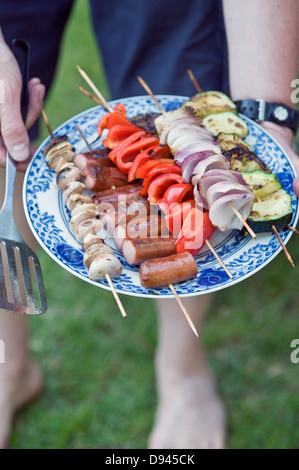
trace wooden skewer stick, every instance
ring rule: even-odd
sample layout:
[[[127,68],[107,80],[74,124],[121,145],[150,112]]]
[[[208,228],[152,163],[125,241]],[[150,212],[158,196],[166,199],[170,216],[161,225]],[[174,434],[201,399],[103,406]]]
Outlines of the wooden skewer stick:
[[[209,241],[210,240],[205,240],[205,242],[208,247],[223,268],[231,279],[235,278],[234,277],[227,267],[224,263],[220,256],[218,254]]]
[[[239,212],[232,203],[233,202],[229,201],[228,204],[232,209],[236,215],[245,227],[249,233],[252,237],[252,238],[256,239],[257,237],[253,230],[250,227],[245,220],[241,215]]]
[[[105,276],[108,282],[115,299],[122,314],[123,318],[126,318],[127,316],[126,311],[125,311],[123,306],[115,289],[111,279],[109,275],[110,274],[105,274]]]
[[[183,304],[174,287],[172,284],[169,284],[169,286],[184,314],[191,328],[197,337],[199,337],[198,333],[187,311]]]
[[[102,105],[107,111],[112,112],[113,112],[113,109],[112,108],[106,100],[89,77],[84,70],[82,70],[80,66],[77,65],[77,68],[79,72],[84,79],[95,93],[98,97],[100,100]]]
[[[100,105],[102,105],[102,102],[95,96],[91,93],[84,89],[83,87],[79,86],[78,88],[80,92],[81,92],[90,98],[95,102]]]
[[[127,315],[115,289],[112,282],[109,274],[107,273],[105,276],[108,282],[112,292],[120,310],[123,317],[124,318],[128,317],[127,316]],[[52,138],[54,138],[54,136],[46,114],[43,108],[42,113],[43,117],[45,121],[47,127]],[[76,126],[77,129],[89,148],[92,150],[84,135],[78,126]]]
[[[286,247],[277,230],[275,226],[273,225],[272,224],[272,229],[281,245],[286,256],[289,261],[294,268],[295,268],[294,262],[293,261]]]
[[[84,141],[90,152],[93,152],[93,150],[91,146],[87,140],[84,134],[81,129],[80,129],[78,125],[75,126]]]
[[[51,127],[47,116],[44,109],[42,107],[42,115],[44,120],[49,133],[52,139],[54,139],[54,135]]]
[[[137,78],[140,83],[147,93],[148,93],[159,108],[164,115],[165,111],[156,98],[151,90],[143,79],[139,76],[137,76]]]
[[[286,227],[293,232],[297,234],[299,234],[299,231],[298,230],[294,228],[289,225],[286,226]]]
[[[188,68],[187,72],[195,88],[198,92],[198,93],[202,93],[202,90],[193,73],[190,68],[189,70]]]

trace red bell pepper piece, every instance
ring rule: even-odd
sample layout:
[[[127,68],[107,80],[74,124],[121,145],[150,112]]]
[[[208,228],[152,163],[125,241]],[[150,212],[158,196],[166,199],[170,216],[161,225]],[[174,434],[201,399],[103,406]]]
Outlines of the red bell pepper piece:
[[[140,192],[140,195],[145,196],[147,195],[149,186],[153,182],[155,178],[162,174],[166,173],[170,174],[169,173],[181,175],[182,173],[181,167],[178,166],[173,163],[170,163],[166,164],[158,164],[160,165],[154,167],[148,172],[146,177],[143,182],[142,189]]]
[[[157,136],[147,135],[141,136],[139,139],[127,146],[126,146],[117,153],[116,160],[116,164],[120,170],[127,174],[128,173],[133,161],[136,157],[139,154],[147,148],[159,144],[159,139]]]
[[[176,242],[177,250],[178,254],[179,253],[186,251],[190,252],[194,256],[200,252],[204,245],[206,240],[208,240],[212,236],[216,229],[212,224],[210,220],[208,212],[204,212],[193,206],[188,215],[185,219],[180,233]]]
[[[173,184],[179,183],[183,183],[181,175],[174,173],[169,173],[167,174],[162,174],[154,179],[151,183],[148,189],[148,201],[151,203],[157,203],[163,196],[167,188]]]
[[[126,115],[126,110],[124,106],[125,105],[119,104],[114,107],[114,112],[108,113],[101,118],[97,126],[97,130],[100,138],[104,129],[110,129],[115,125],[120,124],[133,125]]]
[[[114,149],[128,137],[133,134],[140,131],[140,128],[136,126],[129,124],[131,125],[125,124],[115,124],[109,131],[107,136],[105,140],[103,140],[103,145],[111,149]]]
[[[175,238],[179,236],[185,220],[194,205],[192,201],[188,201],[178,204],[179,203],[174,203],[169,206],[165,202],[159,203],[159,207],[162,209],[165,214],[164,217],[167,227],[169,231]]]
[[[169,206],[174,203],[180,203],[188,200],[192,200],[194,199],[193,194],[193,186],[194,185],[185,183],[183,184],[175,184],[169,187],[165,192],[163,197],[161,201],[157,203],[160,204],[160,202],[164,202]]]
[[[173,164],[174,160],[173,159],[165,158],[161,158],[159,159],[152,159],[146,162],[141,166],[138,169],[136,175],[137,179],[144,179],[152,168],[157,166],[161,164],[169,164],[171,161]]]
[[[109,153],[109,157],[116,165],[116,159],[119,152],[124,149],[128,146],[137,141],[143,136],[146,135],[146,132],[141,130],[142,131],[133,134],[126,139],[114,149]]]
[[[145,151],[141,153],[135,158],[131,167],[129,171],[128,177],[128,181],[130,182],[137,178],[137,171],[147,162],[151,160],[155,160],[166,157],[170,156],[170,150],[168,146],[164,146],[158,145],[159,146],[148,147]]]

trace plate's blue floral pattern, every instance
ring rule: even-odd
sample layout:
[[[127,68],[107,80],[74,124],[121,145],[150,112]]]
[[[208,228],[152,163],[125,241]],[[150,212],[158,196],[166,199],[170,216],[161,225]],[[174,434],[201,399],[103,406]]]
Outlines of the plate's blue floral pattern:
[[[70,231],[68,225],[70,214],[65,205],[60,192],[57,190],[55,173],[46,166],[42,151],[50,140],[50,136],[41,145],[35,154],[26,172],[23,193],[24,206],[28,221],[34,234],[41,245],[56,261],[73,274],[91,283],[110,290],[107,281],[97,282],[89,280],[87,270],[84,266],[82,248]],[[193,296],[215,291],[230,286],[251,276],[271,261],[281,250],[281,245],[272,233],[259,234],[257,241],[239,231],[221,233],[217,231],[210,240],[234,276],[233,281],[228,277],[210,251],[204,250],[196,259],[198,267],[198,276],[193,280],[175,285],[179,296]],[[249,126],[249,135],[247,139],[256,152],[278,177],[283,186],[292,196],[294,214],[292,223],[295,227],[298,220],[298,201],[293,191],[292,184],[295,174],[293,166],[277,142],[257,124],[242,116]],[[97,121],[107,112],[99,105],[76,116],[60,126],[53,134],[58,135],[67,134],[76,151],[86,151],[86,146],[76,128],[77,124],[95,149],[100,143],[96,129]],[[117,292],[129,295],[147,297],[173,297],[169,288],[151,290],[143,288],[139,281],[138,268],[128,265],[119,251],[115,250],[115,255],[120,259],[124,268],[122,276],[112,279]],[[124,103],[129,117],[141,113],[159,111],[149,96],[140,96],[111,102],[112,107],[117,103]],[[162,95],[157,97],[163,107],[166,111],[178,108],[188,97]],[[293,233],[285,229],[280,235],[286,244]],[[113,240],[107,238],[107,243],[114,247]]]

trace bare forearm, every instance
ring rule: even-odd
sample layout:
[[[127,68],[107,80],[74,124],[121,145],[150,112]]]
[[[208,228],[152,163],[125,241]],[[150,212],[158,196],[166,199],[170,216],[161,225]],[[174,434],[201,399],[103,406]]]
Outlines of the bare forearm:
[[[223,0],[224,16],[228,41],[229,57],[229,64],[231,95],[234,100],[243,99],[257,99],[262,98],[268,101],[282,102],[289,106],[294,107],[291,98],[292,89],[290,84],[297,76],[299,52],[299,0]]]

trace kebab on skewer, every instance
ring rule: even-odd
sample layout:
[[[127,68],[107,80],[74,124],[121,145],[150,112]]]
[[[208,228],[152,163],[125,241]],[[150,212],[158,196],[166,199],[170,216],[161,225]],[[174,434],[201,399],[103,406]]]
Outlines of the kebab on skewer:
[[[57,186],[61,190],[67,206],[71,213],[70,227],[77,241],[82,244],[84,255],[84,263],[88,270],[89,278],[95,281],[106,279],[108,282],[119,307],[123,317],[126,318],[127,315],[110,279],[121,274],[123,269],[121,263],[114,255],[113,251],[104,241],[98,234],[102,227],[102,223],[99,219],[92,196],[82,192],[86,189],[86,185],[81,181],[83,173],[73,162],[76,153],[67,136],[54,137],[52,130],[44,110],[43,111],[43,116],[52,139],[43,152],[48,166],[57,173]]]

